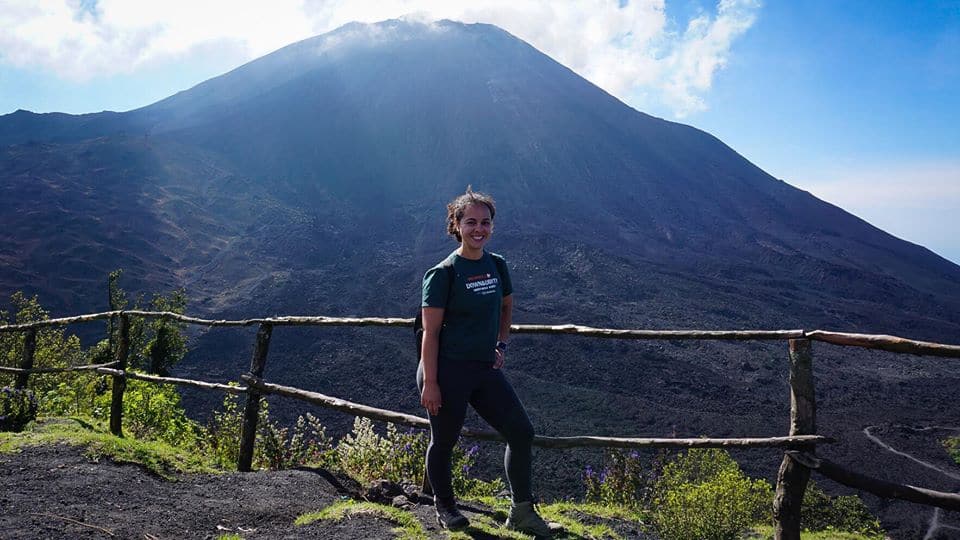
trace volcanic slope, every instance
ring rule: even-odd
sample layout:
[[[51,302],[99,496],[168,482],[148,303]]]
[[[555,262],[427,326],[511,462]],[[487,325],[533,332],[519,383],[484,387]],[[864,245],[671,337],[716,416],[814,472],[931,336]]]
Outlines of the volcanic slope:
[[[649,328],[813,328],[894,334],[949,343],[960,333],[960,267],[770,176],[706,132],[637,112],[509,33],[488,24],[390,22],[352,25],[294,44],[142,109],[75,116],[18,111],[0,118],[0,295],[26,289],[59,314],[101,310],[106,272],[122,266],[130,291],[186,287],[192,313],[230,317],[290,314],[412,316],[423,272],[456,246],[444,234],[444,203],[468,184],[497,196],[498,211],[492,249],[506,255],[516,288],[516,321]],[[510,371],[541,431],[557,435],[591,432],[624,435],[779,435],[787,431],[786,345],[595,341],[517,336],[511,347]],[[958,370],[944,362],[817,346],[822,432],[840,436],[853,456],[862,426],[887,421],[919,423],[960,416]],[[274,335],[267,378],[372,404],[416,412],[411,337],[398,329],[279,329]],[[233,379],[247,368],[253,333],[218,329],[198,335],[179,373],[206,379]],[[541,488],[554,493],[575,492],[578,458],[565,460]],[[195,396],[200,411],[218,400]],[[773,468],[775,455],[757,469]]]

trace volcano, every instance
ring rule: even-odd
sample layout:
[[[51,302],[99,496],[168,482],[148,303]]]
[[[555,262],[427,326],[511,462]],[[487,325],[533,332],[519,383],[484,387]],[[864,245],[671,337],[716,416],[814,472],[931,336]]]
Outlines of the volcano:
[[[235,318],[287,314],[412,317],[423,272],[456,247],[444,228],[444,204],[468,186],[494,195],[499,206],[491,249],[506,256],[515,285],[515,323],[571,323],[624,328],[778,329],[801,328],[888,334],[953,343],[960,334],[960,267],[767,174],[716,138],[698,129],[640,113],[510,34],[492,25],[395,20],[374,24],[354,24],[296,43],[149,106],[132,111],[76,115],[17,112],[0,117],[0,295],[22,290],[35,295],[56,315],[106,310],[106,274],[123,267],[127,290],[154,291],[185,287],[191,314]],[[766,436],[787,433],[786,344],[759,343],[620,342],[516,336],[508,369],[542,434]],[[866,472],[899,470],[864,440],[862,428],[885,423],[933,424],[960,416],[960,372],[941,361],[823,346],[815,349],[822,433],[841,439],[833,457],[863,460]],[[398,330],[342,329],[280,329],[275,335],[265,376],[276,381],[388,408],[417,412],[412,337]],[[233,380],[247,367],[254,334],[219,330],[194,335],[179,374],[207,380]],[[592,455],[586,452],[547,462],[540,489],[559,495],[578,493],[575,467]],[[916,525],[896,504],[886,508],[885,524],[905,530]],[[752,469],[768,475],[780,456],[748,457]],[[217,398],[194,396],[197,411],[207,410]]]

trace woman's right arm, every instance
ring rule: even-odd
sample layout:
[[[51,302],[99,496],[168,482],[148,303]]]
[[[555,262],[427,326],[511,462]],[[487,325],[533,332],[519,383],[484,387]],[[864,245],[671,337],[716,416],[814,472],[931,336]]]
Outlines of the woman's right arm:
[[[421,350],[421,360],[423,367],[423,388],[421,394],[421,403],[431,415],[437,416],[441,403],[441,394],[437,379],[439,342],[439,335],[443,320],[444,308],[440,307],[422,307],[423,339]]]

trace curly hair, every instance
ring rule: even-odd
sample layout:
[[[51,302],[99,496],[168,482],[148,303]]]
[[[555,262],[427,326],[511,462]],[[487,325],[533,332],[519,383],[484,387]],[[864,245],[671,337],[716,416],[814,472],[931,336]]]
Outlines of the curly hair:
[[[447,205],[447,230],[448,234],[455,237],[458,242],[463,242],[458,229],[458,225],[463,216],[467,206],[473,204],[483,204],[489,209],[491,221],[495,215],[495,203],[493,199],[490,195],[473,191],[471,185],[468,185],[464,194],[457,197]]]

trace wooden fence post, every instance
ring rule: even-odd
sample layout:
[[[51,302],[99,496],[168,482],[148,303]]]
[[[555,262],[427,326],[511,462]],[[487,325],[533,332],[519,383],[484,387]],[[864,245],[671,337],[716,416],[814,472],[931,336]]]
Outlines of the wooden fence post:
[[[29,370],[33,368],[36,345],[36,340],[37,332],[36,328],[30,328],[25,332],[22,352],[20,368],[24,370]],[[16,375],[14,387],[18,389],[26,389],[29,378],[29,373],[23,372]]]
[[[248,397],[243,420],[240,445],[237,466],[238,471],[245,472],[251,471],[260,404],[262,394],[249,387]],[[264,370],[272,329],[272,325],[268,323],[260,323],[249,371],[254,377],[261,378]]]
[[[113,380],[110,423],[110,431],[114,436],[122,437],[123,398],[126,385],[126,381],[125,372],[127,368],[129,348],[129,319],[127,314],[121,313],[118,326],[120,337],[117,347],[115,359],[118,362],[116,368],[124,374],[114,376]]]
[[[791,403],[790,435],[812,435],[816,433],[816,410],[812,361],[811,341],[807,339],[790,339],[789,343]],[[778,479],[774,502],[775,540],[800,540],[800,519],[803,496],[810,476],[810,469],[802,465],[790,456],[785,454],[778,473]],[[815,452],[815,445],[811,445],[804,450]]]

